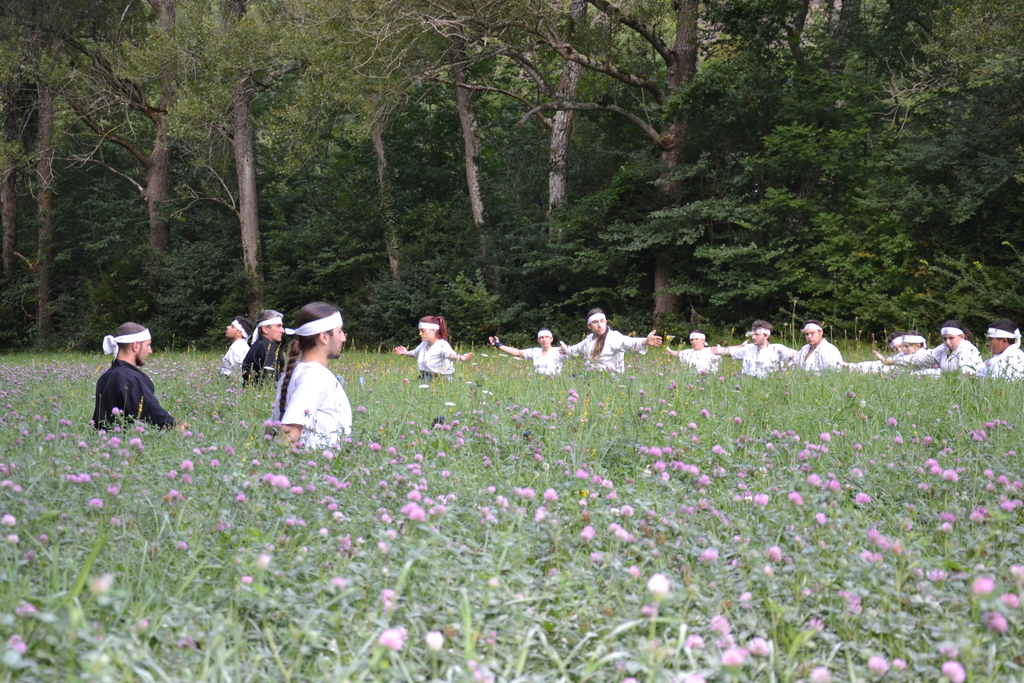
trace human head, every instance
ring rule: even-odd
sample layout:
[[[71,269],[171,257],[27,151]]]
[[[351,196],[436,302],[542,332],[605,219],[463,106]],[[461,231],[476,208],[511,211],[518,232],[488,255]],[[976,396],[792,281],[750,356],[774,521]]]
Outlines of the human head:
[[[956,350],[960,344],[965,339],[971,340],[972,336],[969,330],[958,320],[948,320],[941,325],[941,334],[944,343],[950,351]]]
[[[236,316],[226,328],[226,336],[229,340],[234,341],[247,338],[252,334],[253,328],[253,324],[249,319],[242,316]]]
[[[265,337],[270,341],[279,343],[282,339],[284,333],[283,314],[278,311],[271,309],[266,309],[259,314],[256,325],[258,335]],[[251,340],[255,343],[256,336],[255,334]]]
[[[314,302],[302,307],[296,317],[295,322],[296,328],[287,332],[294,336],[289,345],[289,357],[281,387],[280,410],[283,415],[287,406],[288,387],[297,360],[303,353],[319,347],[324,347],[328,359],[338,358],[346,338],[342,328],[343,322],[338,308],[323,302]]]
[[[707,344],[706,339],[706,334],[701,329],[697,328],[691,331],[689,335],[689,341],[693,349],[700,351],[705,348]]]
[[[587,312],[587,325],[591,332],[596,336],[603,336],[608,331],[608,324],[605,312],[600,308],[594,308]]]
[[[113,335],[106,336],[103,341],[103,350],[107,355],[116,354],[116,359],[142,367],[152,351],[150,330],[134,322],[126,322],[117,328]]]
[[[437,316],[428,316],[421,317],[418,323],[418,327],[421,337],[431,343],[437,339],[444,340],[448,340],[448,333],[446,321],[443,317]]]
[[[806,321],[802,330],[809,345],[813,348],[817,347],[823,339],[823,323],[819,320],[811,319]]]
[[[895,351],[901,349],[903,342],[903,338],[904,332],[891,332],[887,338],[887,345],[890,349]]]
[[[766,346],[769,342],[771,333],[773,329],[772,325],[766,321],[759,319],[752,322],[751,330],[749,334],[754,344],[760,347]]]
[[[1012,320],[1002,319],[990,323],[987,330],[988,344],[993,354],[998,355],[1002,353],[1013,344],[1019,343],[1021,336],[1020,331]]]
[[[543,349],[546,350],[550,348],[553,342],[553,335],[551,331],[547,329],[542,329],[538,332],[537,337],[538,341]]]
[[[900,338],[901,342],[901,349],[905,355],[911,355],[925,346],[925,338],[916,330],[910,330],[903,333]]]

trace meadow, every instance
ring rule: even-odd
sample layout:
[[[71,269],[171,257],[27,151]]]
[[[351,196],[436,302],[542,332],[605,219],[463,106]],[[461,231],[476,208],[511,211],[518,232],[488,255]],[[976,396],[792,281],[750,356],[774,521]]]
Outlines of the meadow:
[[[535,377],[526,363],[478,348],[472,363],[458,365],[455,382],[420,385],[410,359],[354,351],[333,362],[356,412],[352,438],[331,451],[293,452],[263,434],[273,392],[249,390],[216,374],[217,355],[157,353],[146,366],[165,407],[190,426],[183,434],[133,425],[103,435],[90,427],[94,384],[110,359],[94,355],[0,357],[0,680],[265,681],[747,681],[1024,681],[1021,597],[1024,587],[1022,422],[1024,384],[955,377],[781,374],[762,381],[744,379],[728,358],[718,376],[691,375],[660,351],[628,358],[623,376],[587,372],[571,364],[560,378]]]

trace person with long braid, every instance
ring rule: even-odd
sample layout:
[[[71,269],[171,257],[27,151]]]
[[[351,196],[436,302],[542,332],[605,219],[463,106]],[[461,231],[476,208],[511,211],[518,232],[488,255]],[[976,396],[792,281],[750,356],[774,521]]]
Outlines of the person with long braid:
[[[315,302],[302,307],[296,318],[296,330],[286,330],[293,338],[290,344],[287,365],[278,386],[271,421],[280,423],[282,435],[294,445],[307,448],[326,448],[339,443],[343,437],[352,431],[352,410],[346,394],[339,380],[328,368],[328,360],[339,358],[346,337],[343,331],[343,321],[339,310],[327,303]]]
[[[584,356],[586,366],[618,373],[624,372],[624,352],[629,351],[645,354],[649,347],[658,347],[662,345],[663,339],[653,330],[646,337],[640,338],[629,337],[615,330],[610,329],[605,312],[599,308],[593,308],[588,313],[587,326],[591,333],[580,342],[570,346],[562,342],[559,351],[565,356]]]
[[[458,354],[449,343],[447,325],[444,317],[434,316],[425,316],[418,322],[418,327],[421,343],[412,350],[400,345],[393,349],[396,354],[417,358],[417,364],[421,379],[433,379],[439,377],[450,379],[455,375],[453,361],[468,361],[474,353]]]

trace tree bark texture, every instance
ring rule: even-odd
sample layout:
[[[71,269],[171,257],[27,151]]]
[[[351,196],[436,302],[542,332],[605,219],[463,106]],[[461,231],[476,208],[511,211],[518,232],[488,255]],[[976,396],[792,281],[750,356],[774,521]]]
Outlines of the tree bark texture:
[[[4,152],[0,167],[0,220],[3,232],[2,241],[2,265],[4,277],[9,279],[13,273],[15,253],[17,246],[17,158],[16,144],[18,140],[18,120],[17,97],[20,83],[12,82],[7,84],[3,91],[3,132]]]
[[[674,0],[673,6],[676,11],[676,36],[667,69],[667,94],[671,94],[693,79],[697,71],[698,41],[698,18],[699,0]],[[680,200],[682,193],[681,181],[670,179],[675,170],[685,162],[687,121],[681,118],[669,124],[662,138],[663,144],[662,159],[664,184],[660,187],[668,203],[673,204]],[[655,262],[654,273],[655,321],[659,320],[662,314],[680,312],[681,296],[665,291],[671,287],[675,271],[669,260],[659,254]]]
[[[260,236],[254,147],[255,129],[252,108],[252,93],[247,79],[234,91],[234,131],[233,140],[238,188],[238,212],[240,224],[243,260],[246,275],[250,318],[254,320],[264,306],[264,293],[260,254]]]
[[[452,65],[452,74],[455,85],[456,104],[463,136],[467,187],[469,195],[473,220],[477,235],[480,256],[485,260],[487,256],[486,235],[487,222],[480,181],[480,167],[481,147],[478,123],[472,101],[470,89],[464,86],[469,84],[467,64],[468,60],[465,49],[465,41],[460,35],[452,38],[454,47]]]
[[[37,305],[37,346],[46,346],[52,337],[54,327],[51,306],[52,295],[50,278],[52,258],[53,226],[52,216],[53,208],[53,191],[54,127],[53,129],[54,107],[52,94],[47,83],[39,82],[37,86],[38,130],[38,145],[37,174],[39,189],[36,197],[38,226],[36,270]]]
[[[158,267],[170,243],[170,225],[165,206],[168,191],[172,158],[171,140],[167,128],[167,113],[175,100],[175,77],[169,66],[161,71],[161,84],[157,107],[149,109],[147,113],[155,128],[155,143],[146,163],[146,184],[142,195],[148,206],[150,225],[149,247],[152,253],[152,266]],[[148,0],[151,7],[157,12],[159,28],[167,35],[173,30],[176,18],[174,0]],[[152,280],[153,273],[152,268],[149,274]]]
[[[550,238],[555,241],[561,241],[561,227],[551,223],[555,212],[567,203],[567,175],[568,155],[574,126],[575,112],[571,110],[557,110],[553,116],[549,152],[549,196],[547,218],[551,227]],[[577,97],[582,67],[579,63],[566,60],[559,84],[556,90],[556,98],[560,100],[573,101]],[[576,26],[587,20],[587,0],[570,0],[570,39]]]
[[[381,211],[384,228],[384,242],[390,270],[393,279],[397,279],[399,275],[399,258],[398,253],[400,245],[398,237],[396,212],[394,208],[393,189],[390,181],[385,144],[382,131],[383,124],[379,121],[375,121],[371,128],[371,136],[377,159],[377,165]]]

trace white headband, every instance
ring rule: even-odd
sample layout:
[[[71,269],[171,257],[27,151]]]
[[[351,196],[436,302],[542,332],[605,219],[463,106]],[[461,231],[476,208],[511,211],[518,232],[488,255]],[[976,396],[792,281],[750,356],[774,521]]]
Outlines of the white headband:
[[[767,335],[771,335],[771,331],[766,328],[753,328],[749,334],[751,335],[755,333],[762,333]]]
[[[311,336],[337,328],[343,324],[342,318],[340,312],[336,312],[324,318],[308,322],[296,329],[292,329],[286,328],[286,332],[290,335],[306,337]]]
[[[802,331],[806,332],[811,331],[822,331],[823,333],[823,328],[819,325],[815,323],[808,323],[804,326]]]
[[[440,330],[440,325],[432,323],[424,322],[419,322],[418,327],[419,329],[430,330]]]
[[[109,335],[105,336],[103,340],[103,350],[106,355],[112,355],[118,352],[118,344],[125,344],[145,341],[151,339],[151,334],[149,329],[145,329],[140,332],[116,337]]]
[[[606,320],[606,315],[603,313],[594,313],[588,318],[587,323],[588,325],[594,322],[601,320]]]
[[[925,337],[918,335],[906,335],[901,338],[903,343],[912,344],[925,344],[926,342]]]
[[[244,328],[239,322],[238,320],[232,320],[231,326],[242,332],[243,336],[247,336],[247,333]]]
[[[987,333],[987,338],[1017,339],[1021,339],[1021,334],[1019,329],[1017,329],[1013,332],[1009,332],[998,328],[988,328]]]
[[[277,324],[283,324],[283,319],[279,316],[259,322],[256,326],[253,331],[251,338],[251,342],[254,344],[259,334],[259,328],[270,325]]]
[[[942,327],[940,333],[943,336],[951,335],[954,336],[964,336],[964,332],[960,329],[955,327]]]
[[[702,339],[702,340],[706,339],[706,335],[702,333],[698,332],[690,332],[692,333],[688,336],[691,341],[695,339]]]
[[[889,346],[892,350],[902,345],[906,340],[905,336],[899,336],[894,338],[890,341]]]
[[[537,333],[537,337],[538,339],[545,334],[552,337],[553,339],[553,335],[551,331],[547,329],[542,329]]]

